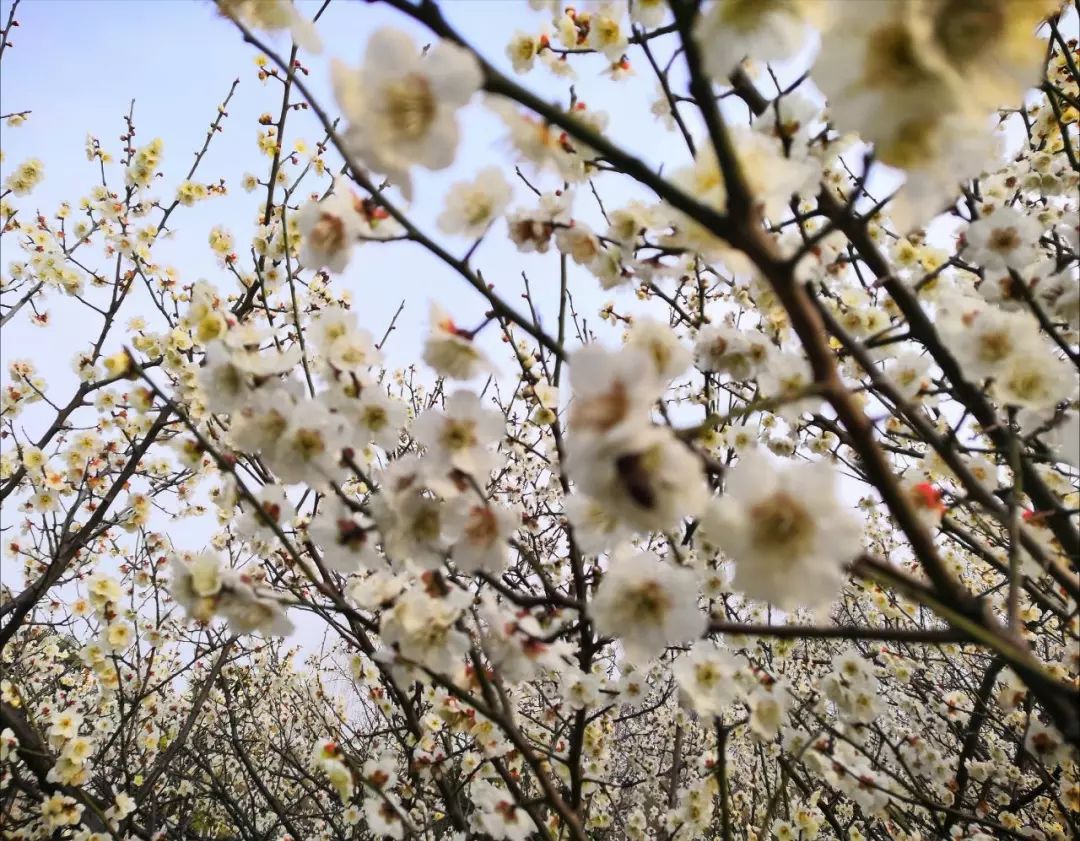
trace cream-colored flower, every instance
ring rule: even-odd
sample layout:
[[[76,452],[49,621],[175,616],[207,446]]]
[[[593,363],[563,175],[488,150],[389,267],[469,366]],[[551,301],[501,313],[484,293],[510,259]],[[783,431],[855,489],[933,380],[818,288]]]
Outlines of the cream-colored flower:
[[[425,54],[406,33],[390,28],[376,30],[370,38],[362,67],[353,70],[337,59],[331,67],[335,96],[349,123],[343,136],[349,150],[372,168],[389,176],[407,197],[411,197],[410,167],[416,165],[435,170],[447,168],[455,158],[459,136],[456,113],[481,86],[482,78],[478,61],[466,49],[446,41],[440,41]]]

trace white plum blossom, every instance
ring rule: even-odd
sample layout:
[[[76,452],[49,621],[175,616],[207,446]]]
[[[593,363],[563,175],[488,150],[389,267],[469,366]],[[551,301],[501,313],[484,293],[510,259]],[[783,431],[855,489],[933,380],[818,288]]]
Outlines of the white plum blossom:
[[[992,391],[997,400],[1005,405],[1027,409],[1047,411],[1059,403],[1075,395],[1078,387],[1076,367],[1053,354],[1044,346],[1015,356],[1010,363],[994,380]]]
[[[447,168],[455,158],[459,137],[457,111],[469,101],[482,83],[480,67],[474,56],[462,47],[444,40],[424,53],[406,33],[392,28],[381,28],[370,37],[362,66],[353,70],[337,59],[331,67],[335,96],[349,123],[343,136],[350,151],[372,168],[389,176],[408,199],[412,191],[409,169],[415,165],[435,170]]]
[[[767,364],[762,367],[758,375],[758,380],[762,396],[778,402],[778,413],[789,421],[800,416],[803,412],[811,411],[821,403],[821,399],[811,393],[814,382],[813,372],[807,359],[800,354],[792,352],[776,352],[769,355]]]
[[[740,129],[731,132],[731,138],[740,167],[763,211],[769,218],[782,214],[794,194],[817,186],[819,171],[811,159],[801,160],[785,156],[781,140],[749,129]],[[728,191],[716,154],[711,144],[707,144],[700,152],[693,164],[676,170],[671,177],[674,183],[709,207],[722,212],[727,208]],[[719,249],[718,237],[681,212],[672,210],[671,214],[675,228],[684,228],[688,242],[709,250]]]
[[[766,685],[760,686],[749,695],[748,704],[751,710],[749,725],[753,734],[763,741],[770,741],[776,738],[783,724],[790,705],[790,699],[785,684],[779,680]]]
[[[690,362],[691,354],[689,350],[669,326],[650,318],[637,318],[627,333],[626,343],[628,347],[640,349],[646,353],[652,362],[656,377],[661,381],[667,382],[684,373]]]
[[[340,418],[331,412],[322,402],[314,401],[301,410],[297,409],[291,412],[291,416],[272,447],[264,452],[268,463],[285,483],[308,481],[317,483],[335,477],[339,472],[339,464],[344,442],[344,430]]]
[[[618,62],[628,47],[628,38],[620,22],[625,14],[625,6],[617,3],[604,3],[589,15],[589,34],[587,42],[588,46],[604,54],[609,62]]]
[[[649,409],[662,392],[663,385],[658,378],[642,374],[653,367],[647,355],[639,349],[630,348],[614,351],[595,344],[590,344],[574,352],[570,359],[570,376],[573,395],[570,405],[570,429],[576,433],[607,433],[625,423],[635,425],[648,418]]]
[[[364,220],[356,209],[357,201],[343,176],[335,180],[334,191],[326,198],[320,201],[309,201],[299,211],[296,218],[297,228],[302,237],[302,241],[299,258],[302,264],[311,268],[326,268],[335,273],[345,272],[356,240],[365,230]]]
[[[342,391],[332,392],[328,399],[328,404],[347,419],[346,441],[361,444],[372,443],[386,451],[391,452],[399,445],[402,432],[407,423],[408,408],[401,399],[388,395],[379,385],[371,384],[362,386],[358,396],[350,396],[354,389],[351,383]]]
[[[729,374],[734,380],[744,380],[763,370],[770,357],[773,347],[764,335],[752,330],[743,330],[727,325],[708,325],[699,332],[694,347],[694,364],[703,372]]]
[[[904,352],[886,363],[884,370],[890,381],[904,397],[913,398],[922,391],[930,388],[931,384],[930,370],[932,362],[927,356],[911,352]]]
[[[1080,468],[1080,412],[1070,411],[1044,436],[1064,462]]]
[[[318,511],[308,528],[309,535],[322,549],[322,560],[328,568],[344,573],[350,573],[373,566],[378,559],[373,546],[376,541],[373,525],[368,517],[350,507],[335,495],[328,495],[322,502]]]
[[[734,586],[751,598],[770,601],[787,610],[796,606],[821,607],[829,604],[838,594],[845,577],[844,568],[862,551],[861,526],[856,516],[843,505],[837,494],[835,469],[822,461],[790,464],[781,468],[758,450],[744,453],[727,475],[725,494],[712,502],[700,525],[705,536],[736,561]]]
[[[216,613],[226,617],[232,631],[237,634],[260,632],[283,637],[294,630],[279,602],[267,596],[260,595],[248,577],[222,565],[220,557],[211,552],[201,552],[184,561],[178,554],[172,557],[172,581],[169,592],[192,618],[203,624],[209,623]]]
[[[379,529],[383,551],[392,564],[401,565],[410,562],[422,569],[437,569],[443,565],[450,547],[444,535],[447,504],[422,485],[417,485],[378,494],[371,503],[372,514]]]
[[[370,831],[382,838],[404,839],[406,831],[406,826],[399,811],[385,799],[378,797],[365,797],[363,803],[363,810],[364,818]]]
[[[682,518],[699,515],[707,499],[707,488],[700,458],[668,429],[651,425],[650,408],[665,386],[660,374],[683,368],[685,363],[671,364],[682,348],[669,339],[659,347],[664,358],[658,359],[652,336],[646,348],[629,345],[615,352],[594,344],[580,349],[571,356],[571,379],[573,390],[569,419],[570,436],[566,446],[566,471],[581,491],[604,507],[611,516],[638,531],[673,528]]]
[[[537,620],[525,610],[518,610],[511,613],[497,604],[494,599],[485,599],[481,613],[485,627],[482,647],[489,660],[496,666],[508,681],[517,682],[529,679],[541,672],[557,673],[573,653],[571,648],[564,640],[550,641],[545,639],[545,633]]]
[[[507,561],[507,541],[521,521],[512,509],[463,495],[455,499],[448,512],[444,528],[447,539],[452,543],[451,559],[458,568],[467,573],[485,572],[496,574],[502,571]]]
[[[667,14],[667,5],[666,0],[636,0],[630,6],[630,20],[646,28],[659,27]]]
[[[318,54],[322,49],[322,41],[314,24],[304,16],[291,0],[219,0],[218,9],[222,14],[248,25],[271,32],[286,29],[297,45],[311,53]]]
[[[436,304],[432,304],[430,310],[430,331],[423,350],[423,360],[440,374],[458,380],[469,380],[481,373],[489,373],[494,370],[492,364],[484,353],[475,343],[472,334],[459,328],[444,310]]]
[[[510,238],[523,253],[535,252],[543,254],[548,251],[555,231],[569,226],[572,222],[571,209],[573,202],[573,194],[567,191],[559,193],[545,193],[540,196],[538,207],[532,210],[520,209],[511,212],[507,217],[507,225]]]
[[[483,234],[495,219],[502,215],[512,197],[512,188],[499,167],[492,166],[481,169],[472,182],[457,182],[451,186],[447,194],[445,208],[436,221],[442,233],[462,236],[475,239]]]
[[[375,346],[374,338],[370,331],[357,325],[357,316],[353,311],[334,307],[321,311],[311,320],[314,343],[323,356],[324,363],[332,368],[333,374],[348,373],[364,376],[369,368],[381,362],[382,354]]]
[[[602,246],[599,239],[593,230],[585,223],[578,221],[574,221],[567,225],[557,227],[555,231],[555,240],[558,250],[563,254],[569,257],[578,265],[589,266],[602,254]]]
[[[470,785],[470,799],[478,808],[473,818],[481,832],[498,841],[526,841],[536,834],[536,825],[529,815],[509,792],[481,779]]]
[[[703,54],[705,69],[721,84],[745,56],[761,61],[778,61],[794,57],[807,42],[809,34],[807,15],[814,1],[798,0],[715,0],[706,6],[695,27],[694,35]]]
[[[601,502],[582,494],[575,493],[567,496],[564,503],[567,516],[574,529],[574,537],[581,551],[590,554],[596,554],[615,547],[632,535],[633,531],[626,525]]]
[[[738,665],[731,656],[719,649],[713,641],[699,640],[690,647],[689,651],[677,658],[672,665],[672,674],[678,684],[683,700],[701,716],[717,716],[738,698],[735,682]]]
[[[559,690],[560,694],[573,709],[584,709],[595,705],[600,701],[603,682],[601,677],[594,673],[586,673],[569,665],[562,673]]]
[[[528,73],[533,67],[541,44],[535,36],[518,30],[508,44],[505,51],[507,56],[511,61],[514,72],[521,74]]]
[[[406,660],[436,671],[444,671],[468,649],[468,637],[455,628],[455,622],[471,601],[469,594],[454,588],[443,594],[430,594],[420,587],[413,587],[401,595],[390,610],[383,613],[379,631],[383,641]]]
[[[414,583],[408,573],[394,573],[387,570],[377,570],[369,574],[354,577],[348,589],[348,594],[351,600],[364,609],[373,610],[391,605],[397,596]]]
[[[964,234],[965,244],[964,255],[966,259],[988,271],[1011,270],[1022,271],[1034,262],[1038,254],[1040,236],[1044,228],[1033,218],[1020,212],[1011,206],[1003,205],[987,216],[978,219],[970,224]]]
[[[259,489],[254,495],[258,504],[258,510],[245,502],[243,506],[244,512],[237,525],[238,531],[243,534],[269,541],[276,540],[275,524],[278,528],[286,527],[295,513],[294,509],[283,487],[277,484],[268,484]]]
[[[626,525],[643,532],[673,528],[686,517],[694,517],[701,513],[709,498],[701,458],[667,428],[648,426],[627,426],[612,431],[595,440],[579,435],[567,442],[567,473],[581,490],[599,502]]]
[[[1041,334],[1037,320],[1028,312],[1003,310],[976,298],[951,300],[941,319],[941,331],[967,377],[978,381],[992,378],[992,393],[1001,404],[1035,410],[1049,410],[1059,402],[1070,398],[1077,390],[1075,371],[1069,363],[1058,356]]]
[[[207,346],[203,364],[198,373],[198,382],[205,395],[207,408],[216,413],[231,413],[244,404],[253,386],[247,373],[236,364],[232,355],[222,341],[216,341]]]
[[[482,481],[495,465],[495,457],[491,446],[498,443],[504,433],[505,421],[499,412],[483,405],[478,397],[471,391],[457,390],[447,397],[444,410],[431,408],[418,417],[413,426],[413,434],[417,442],[428,449],[428,461],[447,470],[456,470]]]
[[[700,635],[705,629],[705,615],[698,607],[698,578],[694,571],[661,560],[653,552],[616,553],[612,558],[590,607],[598,632],[619,638],[631,663],[642,665],[659,654],[669,645],[690,640]]]

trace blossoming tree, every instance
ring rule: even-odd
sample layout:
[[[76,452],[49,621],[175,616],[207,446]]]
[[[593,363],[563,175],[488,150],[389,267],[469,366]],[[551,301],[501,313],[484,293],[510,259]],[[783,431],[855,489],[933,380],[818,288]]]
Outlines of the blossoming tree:
[[[294,6],[286,0],[217,0],[220,17],[278,105],[260,124],[261,174],[207,174],[204,157],[228,122],[234,82],[182,182],[159,178],[168,141],[139,142],[131,111],[118,150],[90,136],[91,186],[57,209],[37,208],[33,190],[49,170],[40,160],[5,162],[0,201],[4,258],[0,325],[50,329],[50,306],[81,331],[72,391],[49,384],[22,343],[6,342],[2,408],[3,589],[0,598],[0,831],[6,839],[739,839],[1075,839],[1080,813],[1080,477],[1077,9],[1051,0],[694,0],[520,4],[521,32],[494,51],[433,0]],[[395,326],[367,318],[362,255],[407,246],[429,254],[439,275],[400,283],[409,306],[431,307],[419,360],[391,365]],[[199,280],[156,256],[184,213],[242,184],[259,222],[250,243],[218,225],[209,235],[218,273]],[[501,156],[449,187],[432,227],[415,220],[425,180],[454,164],[477,107],[495,117]],[[396,11],[403,28],[377,28],[331,68],[327,101],[315,95],[306,59],[341,6],[358,21],[374,5]],[[604,104],[577,96],[598,69],[618,82],[629,106],[670,132],[661,150],[609,129]],[[486,246],[501,239],[539,271],[492,273]],[[0,31],[4,71],[19,72],[17,2]],[[6,131],[33,131],[32,102],[5,112]],[[320,136],[296,145],[298,112],[314,119]],[[542,73],[563,93],[557,102],[532,91]],[[481,302],[482,318],[463,323],[463,295]]]

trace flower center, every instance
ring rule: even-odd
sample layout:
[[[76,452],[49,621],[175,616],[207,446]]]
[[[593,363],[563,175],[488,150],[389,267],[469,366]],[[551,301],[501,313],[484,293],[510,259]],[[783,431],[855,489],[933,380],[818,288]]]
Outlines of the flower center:
[[[1015,227],[1007,227],[993,230],[989,238],[988,245],[990,249],[1000,254],[1006,254],[1012,252],[1022,244],[1021,239]]]
[[[384,93],[387,116],[393,130],[400,138],[411,141],[419,140],[427,133],[435,118],[437,105],[428,80],[421,75],[412,74],[385,86]]]
[[[1009,356],[1013,349],[1013,343],[1008,332],[1002,330],[987,333],[982,335],[978,344],[979,358],[983,361],[989,363],[999,362]]]
[[[707,688],[712,687],[717,681],[719,674],[712,663],[698,663],[695,668],[695,678],[698,684]]]
[[[657,502],[657,493],[653,483],[653,477],[662,464],[663,452],[661,447],[654,446],[641,452],[628,453],[619,457],[615,460],[616,471],[624,490],[637,505],[649,510],[655,509]]]
[[[466,220],[469,224],[474,226],[483,223],[491,216],[492,206],[490,198],[483,194],[472,195],[466,205],[465,214]]]
[[[927,82],[932,76],[921,61],[919,44],[915,43],[913,34],[904,23],[896,23],[881,27],[868,45],[866,57],[865,76],[868,85],[874,87],[912,87]]]
[[[493,542],[497,534],[496,519],[491,509],[485,506],[476,506],[471,511],[464,531],[466,537],[471,544],[489,545]]]
[[[309,459],[325,451],[325,442],[322,435],[319,431],[314,429],[303,428],[297,431],[295,439],[297,449],[304,457]]]
[[[666,590],[657,581],[646,581],[633,593],[633,616],[637,619],[656,624],[661,622],[672,606],[670,598]]]
[[[759,546],[774,551],[782,551],[792,559],[809,553],[816,532],[815,524],[803,505],[786,492],[780,491],[751,508],[753,542]]]
[[[770,14],[785,13],[797,15],[797,11],[792,0],[734,0],[725,4],[722,16],[724,23],[742,31],[749,31],[755,29],[761,22],[764,17]]]
[[[327,252],[335,252],[341,250],[345,244],[345,228],[343,220],[339,217],[325,212],[320,215],[319,220],[312,230],[311,239],[314,245],[320,250]]]
[[[414,537],[421,542],[434,542],[441,532],[441,525],[438,507],[433,504],[423,506],[413,519],[412,530]]]
[[[1021,399],[1032,401],[1044,395],[1046,391],[1044,377],[1039,370],[1032,368],[1025,368],[1009,377],[1007,384],[1013,394]]]
[[[380,406],[370,406],[365,409],[364,421],[368,428],[374,431],[380,430],[386,426],[388,422],[388,418],[386,410]]]
[[[994,0],[947,0],[940,8],[934,23],[934,37],[952,63],[961,67],[974,59],[1001,36],[1006,20],[1002,3]]]
[[[473,422],[450,420],[444,426],[441,442],[448,450],[454,451],[463,450],[476,444],[475,428]]]

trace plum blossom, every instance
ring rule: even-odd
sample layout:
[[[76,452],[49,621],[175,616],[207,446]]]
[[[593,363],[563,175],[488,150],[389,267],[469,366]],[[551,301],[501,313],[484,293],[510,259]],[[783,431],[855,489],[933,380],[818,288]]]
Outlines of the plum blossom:
[[[708,325],[699,332],[694,347],[694,363],[698,369],[704,372],[729,374],[735,380],[747,379],[763,370],[770,357],[773,347],[764,335],[755,331],[742,330],[726,325]]]
[[[483,480],[496,463],[492,448],[502,438],[506,421],[498,411],[484,406],[473,392],[458,389],[447,398],[444,410],[431,408],[418,417],[412,428],[416,441],[428,449],[427,459],[432,465],[470,475],[479,480]]]
[[[931,384],[930,371],[932,360],[926,356],[911,352],[904,352],[886,363],[884,371],[892,383],[902,395],[908,398],[916,397],[921,391],[928,390]]]
[[[549,641],[538,621],[526,611],[521,610],[511,613],[496,603],[494,599],[489,598],[484,601],[481,612],[485,628],[482,646],[487,657],[509,681],[516,682],[527,680],[540,672],[557,673],[572,653],[571,647],[563,640]]]
[[[662,530],[675,527],[682,519],[699,515],[709,498],[701,459],[667,428],[642,425],[621,427],[593,440],[579,435],[567,442],[567,473],[582,491],[603,504],[617,518],[638,531]]]
[[[640,349],[630,348],[614,351],[592,343],[574,352],[570,360],[570,375],[573,397],[570,406],[569,427],[576,433],[596,434],[609,432],[625,423],[636,424],[646,417],[652,404],[661,394],[664,385],[656,378],[641,375],[653,367],[648,357]]]
[[[823,462],[793,463],[779,470],[773,461],[758,451],[745,452],[726,478],[725,496],[713,501],[700,524],[705,536],[736,560],[734,586],[751,598],[766,600],[786,609],[798,606],[823,607],[837,596],[844,580],[844,567],[862,551],[861,526],[855,516],[842,505],[837,495],[835,469]]]
[[[361,569],[371,568],[378,559],[374,546],[376,539],[372,522],[363,513],[356,511],[335,495],[329,495],[324,500],[308,528],[309,536],[322,548],[322,560],[328,568],[344,573],[351,573]]]
[[[440,374],[458,380],[469,380],[481,373],[491,372],[495,369],[486,355],[475,343],[472,334],[459,328],[450,316],[441,307],[433,303],[430,309],[430,331],[423,350],[423,360]]]
[[[380,635],[385,643],[406,660],[439,672],[449,671],[448,667],[465,653],[469,646],[468,637],[455,628],[455,622],[471,601],[469,594],[454,588],[443,594],[430,594],[422,588],[414,587],[402,594],[391,609],[383,613],[380,628]]]
[[[698,607],[698,581],[695,572],[661,560],[653,552],[632,552],[618,553],[612,558],[590,607],[598,632],[618,637],[630,661],[641,666],[662,652],[668,645],[693,639],[705,630],[705,617]]]
[[[683,373],[689,364],[691,356],[689,349],[684,346],[670,327],[652,318],[637,318],[627,333],[626,343],[628,347],[641,349],[648,355],[652,362],[656,377],[661,381],[670,381]]]
[[[473,818],[481,832],[496,840],[503,839],[507,841],[525,841],[534,836],[537,828],[528,813],[518,805],[514,796],[484,780],[479,780],[470,785],[470,800],[479,808]]]
[[[326,268],[337,274],[345,270],[358,237],[365,232],[365,222],[356,209],[357,201],[344,178],[340,177],[334,182],[334,191],[326,198],[320,201],[310,201],[301,208],[296,217],[297,228],[303,238],[299,255],[302,264],[311,268]]]
[[[313,23],[303,16],[291,0],[219,0],[218,9],[222,14],[256,28],[272,32],[286,29],[295,43],[310,53],[320,53],[322,48],[322,41]]]
[[[699,640],[692,645],[689,651],[677,658],[672,665],[672,672],[681,692],[681,698],[701,716],[718,715],[738,698],[734,681],[739,666],[730,656],[717,647],[713,641]]]
[[[478,172],[474,180],[470,182],[457,182],[449,188],[444,211],[437,219],[438,228],[444,233],[475,239],[483,234],[495,219],[501,216],[512,197],[512,188],[499,167],[485,167]]]
[[[574,529],[574,536],[577,544],[583,552],[591,554],[599,553],[616,546],[631,536],[633,532],[601,502],[582,494],[575,493],[566,497],[564,502],[566,514]]]
[[[998,208],[990,214],[971,223],[964,234],[965,246],[964,252],[966,259],[988,271],[1011,270],[1022,271],[1035,261],[1039,251],[1039,239],[1043,227],[1034,219],[1007,205]]]
[[[705,69],[718,82],[723,82],[745,56],[761,61],[778,61],[794,57],[807,42],[809,34],[807,16],[814,4],[805,0],[716,0],[705,8],[695,26],[694,35],[702,50]]]
[[[451,559],[458,568],[467,573],[485,572],[496,574],[502,571],[507,561],[507,541],[520,522],[520,517],[507,507],[462,495],[453,501],[448,511],[444,527],[447,540],[452,544]]]
[[[415,164],[433,170],[445,169],[452,163],[456,154],[459,136],[456,114],[481,86],[482,79],[478,61],[467,50],[447,41],[440,41],[424,54],[406,33],[390,28],[381,28],[370,37],[362,66],[356,71],[336,59],[331,68],[335,96],[348,121],[344,139],[350,151],[372,168],[389,176],[408,199],[413,194],[409,169]]]
[[[1003,310],[977,299],[959,299],[950,302],[941,320],[941,330],[967,377],[978,380],[992,377],[992,394],[1003,404],[1033,410],[1048,410],[1061,401],[1070,398],[1076,391],[1075,373],[1069,363],[1057,356],[1041,335],[1037,321],[1028,312]]]
[[[548,252],[554,232],[572,224],[571,209],[573,202],[573,194],[567,191],[559,193],[544,193],[540,196],[537,208],[531,210],[522,208],[512,211],[507,217],[507,224],[510,238],[522,253],[538,252],[542,254]]]
[[[279,602],[267,596],[260,595],[249,577],[223,566],[219,557],[210,552],[201,552],[184,561],[177,554],[172,557],[172,579],[170,593],[192,618],[201,623],[208,623],[216,613],[226,617],[232,631],[237,634],[260,632],[276,636],[291,634],[293,627]]]

